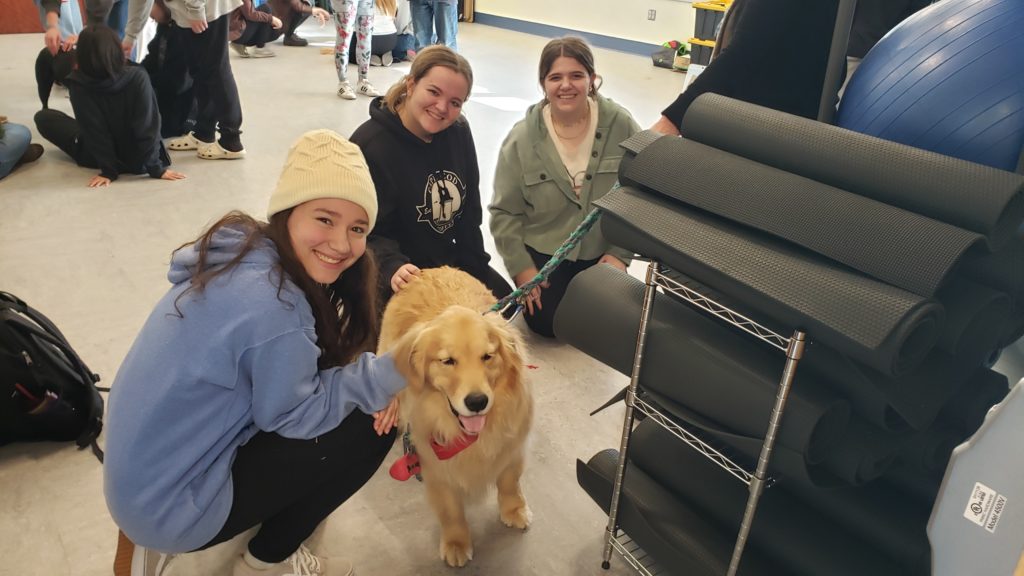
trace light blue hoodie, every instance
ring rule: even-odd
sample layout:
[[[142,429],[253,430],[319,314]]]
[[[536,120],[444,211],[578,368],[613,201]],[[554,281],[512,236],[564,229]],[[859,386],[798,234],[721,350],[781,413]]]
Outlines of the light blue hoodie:
[[[288,280],[278,293],[275,246],[268,240],[250,252],[236,269],[211,281],[201,295],[191,292],[175,302],[188,286],[199,255],[191,245],[174,254],[167,278],[175,285],[157,304],[127,355],[111,387],[106,423],[105,497],[114,520],[130,539],[142,546],[166,552],[183,552],[202,547],[221,530],[232,505],[231,468],[237,448],[261,430],[299,439],[310,439],[335,428],[354,408],[369,413],[382,409],[405,384],[389,357],[365,353],[350,365],[319,371],[314,319],[310,306],[299,289]],[[215,235],[207,258],[211,266],[223,265],[237,254],[243,233],[224,228]]]

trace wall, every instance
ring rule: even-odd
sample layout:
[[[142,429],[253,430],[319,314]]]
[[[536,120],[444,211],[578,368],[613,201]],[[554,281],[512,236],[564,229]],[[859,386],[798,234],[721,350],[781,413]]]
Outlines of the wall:
[[[649,44],[659,44],[672,39],[684,41],[693,36],[695,13],[690,2],[675,0],[474,0],[476,12],[608,36],[616,38]],[[647,20],[648,9],[656,9],[656,21]]]

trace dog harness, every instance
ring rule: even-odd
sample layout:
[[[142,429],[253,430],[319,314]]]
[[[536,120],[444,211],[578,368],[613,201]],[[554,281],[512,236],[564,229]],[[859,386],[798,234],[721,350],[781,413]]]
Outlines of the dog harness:
[[[403,436],[404,455],[395,461],[388,471],[395,480],[404,481],[415,475],[418,480],[422,481],[419,459],[410,437],[410,431],[408,427]],[[463,450],[473,444],[479,436],[462,434],[450,444],[442,445],[432,440],[430,445],[439,460],[446,460],[455,456]]]

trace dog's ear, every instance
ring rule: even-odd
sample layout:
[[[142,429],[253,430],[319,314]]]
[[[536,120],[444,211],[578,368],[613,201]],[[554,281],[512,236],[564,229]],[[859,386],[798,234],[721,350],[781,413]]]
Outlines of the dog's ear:
[[[391,351],[393,356],[396,367],[405,379],[410,387],[417,389],[422,386],[425,375],[427,360],[426,352],[424,348],[426,341],[425,335],[428,331],[424,323],[417,323],[410,328],[398,341]]]
[[[492,317],[487,317],[491,334],[498,343],[496,352],[501,357],[504,370],[503,371],[512,385],[520,381],[524,364],[525,346],[516,330],[510,329],[504,319],[497,314]]]

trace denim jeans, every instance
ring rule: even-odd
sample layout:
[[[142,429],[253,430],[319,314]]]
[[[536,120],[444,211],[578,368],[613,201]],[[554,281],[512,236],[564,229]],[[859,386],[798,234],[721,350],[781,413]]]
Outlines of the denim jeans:
[[[410,10],[414,29],[417,51],[433,44],[442,44],[457,52],[458,10],[457,0],[410,0]]]
[[[31,134],[29,129],[25,126],[19,124],[7,123],[3,126],[4,134],[0,141],[0,179],[4,178],[12,171],[16,164],[24,154],[31,141]]]

